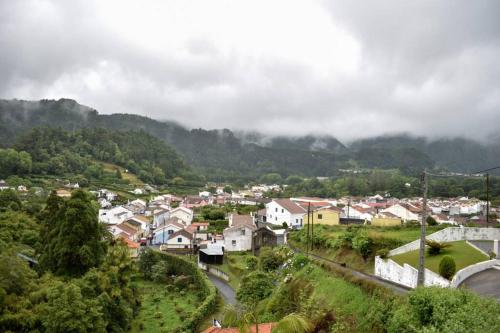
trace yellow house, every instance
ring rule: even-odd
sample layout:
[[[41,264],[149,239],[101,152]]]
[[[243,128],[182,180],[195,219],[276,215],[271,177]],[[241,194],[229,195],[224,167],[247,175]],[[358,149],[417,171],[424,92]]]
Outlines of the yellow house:
[[[386,212],[385,213],[381,213],[376,216],[372,219],[371,224],[373,226],[383,226],[381,227],[388,226],[400,226],[402,223],[402,219],[393,214]]]
[[[341,210],[335,207],[320,207],[322,208],[317,208],[310,214],[313,216],[311,220],[314,224],[335,225],[340,225],[340,212]],[[308,220],[307,213],[305,216],[304,223],[307,224]]]

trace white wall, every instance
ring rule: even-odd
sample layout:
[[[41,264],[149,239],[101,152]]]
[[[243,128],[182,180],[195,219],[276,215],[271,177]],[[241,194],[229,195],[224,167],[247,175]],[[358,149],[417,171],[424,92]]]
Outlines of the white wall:
[[[500,228],[472,228],[451,227],[444,229],[427,236],[426,239],[433,240],[440,242],[448,242],[464,240],[496,240],[500,239]],[[419,249],[420,240],[416,240],[414,241],[392,250],[389,252],[389,256],[405,253],[414,250]]]
[[[417,286],[417,280],[418,270],[405,263],[402,267],[391,259],[383,260],[377,256],[375,259],[375,275],[387,280],[413,288]],[[464,240],[496,240],[500,239],[500,228],[470,228],[450,227],[427,236],[427,239],[434,240],[440,242],[448,242]],[[456,288],[467,278],[472,275],[500,263],[500,260],[491,260],[478,263],[467,267],[457,272],[451,282],[443,278],[437,274],[427,269],[425,271],[425,285],[438,285],[444,287],[450,286]],[[418,249],[420,244],[420,240],[416,240],[412,242],[390,251],[390,256]]]
[[[252,229],[245,227],[234,229],[231,230],[227,229],[223,231],[224,237],[224,247],[225,251],[247,251],[252,249]],[[242,230],[244,230],[246,234],[242,235]],[[233,246],[233,240],[237,242]]]
[[[500,265],[500,260],[494,259],[475,264],[464,268],[456,273],[451,282],[451,287],[457,288],[463,281],[472,275],[487,269],[491,268],[496,265]]]
[[[406,263],[402,266],[390,259],[385,260],[376,255],[375,260],[375,275],[383,279],[390,281],[412,288],[416,288],[418,283],[418,270]],[[447,287],[450,285],[450,281],[427,269],[425,269],[424,278],[424,285],[426,286],[437,285],[443,287]]]

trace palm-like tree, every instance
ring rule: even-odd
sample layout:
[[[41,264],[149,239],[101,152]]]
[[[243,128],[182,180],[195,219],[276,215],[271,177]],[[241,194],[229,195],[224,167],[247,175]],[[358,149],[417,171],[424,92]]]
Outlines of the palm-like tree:
[[[258,326],[257,319],[254,313],[250,312],[244,312],[232,306],[226,306],[223,312],[223,325],[226,327],[238,327],[240,333],[251,333],[251,327],[255,325],[255,332],[258,333]],[[299,314],[292,313],[286,316],[278,322],[277,326],[273,329],[273,333],[309,333],[312,329],[312,325],[306,318]]]
[[[292,313],[286,316],[278,322],[277,326],[273,329],[273,333],[307,333],[312,330],[312,326],[310,322],[306,318],[299,314]]]

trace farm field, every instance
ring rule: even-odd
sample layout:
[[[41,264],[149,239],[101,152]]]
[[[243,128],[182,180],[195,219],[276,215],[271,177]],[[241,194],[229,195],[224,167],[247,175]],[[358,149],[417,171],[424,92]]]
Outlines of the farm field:
[[[137,284],[141,294],[141,300],[142,304],[138,315],[134,318],[130,332],[135,333],[141,332],[145,333],[166,332],[175,332],[175,328],[181,324],[188,315],[196,309],[198,305],[198,299],[196,295],[192,293],[180,291],[175,291],[167,288],[167,285],[139,279]]]

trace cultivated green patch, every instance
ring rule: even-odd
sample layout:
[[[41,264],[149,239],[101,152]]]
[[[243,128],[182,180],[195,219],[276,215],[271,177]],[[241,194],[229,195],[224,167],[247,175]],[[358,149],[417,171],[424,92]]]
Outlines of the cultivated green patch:
[[[189,292],[174,289],[163,283],[158,283],[141,279],[136,280],[141,296],[141,307],[139,313],[132,323],[131,333],[140,332],[148,333],[159,332],[174,332],[175,328],[180,326],[185,319],[198,307],[199,301],[196,293]]]

